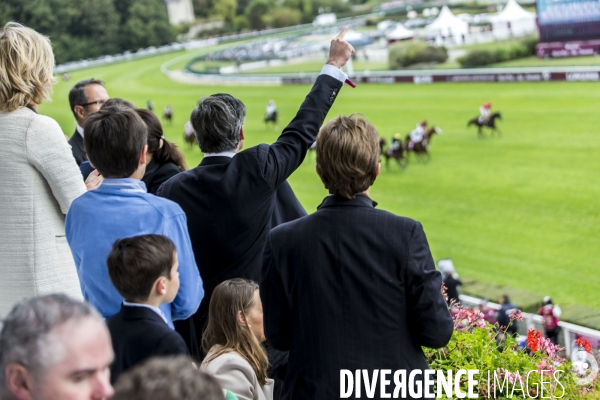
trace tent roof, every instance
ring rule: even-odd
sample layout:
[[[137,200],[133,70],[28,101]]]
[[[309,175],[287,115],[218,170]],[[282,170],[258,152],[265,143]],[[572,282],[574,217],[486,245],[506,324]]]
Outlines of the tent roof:
[[[536,14],[525,10],[518,4],[516,0],[509,0],[503,10],[490,18],[490,21],[495,22],[506,22],[522,20],[527,19],[536,19]]]
[[[440,13],[436,19],[430,24],[425,27],[426,31],[438,30],[449,27],[456,28],[460,28],[468,32],[468,23],[462,20],[453,14],[451,10],[445,5],[444,5]]]
[[[406,28],[405,26],[400,23],[398,23],[394,29],[385,35],[388,40],[403,39],[410,38],[415,36],[415,32]]]

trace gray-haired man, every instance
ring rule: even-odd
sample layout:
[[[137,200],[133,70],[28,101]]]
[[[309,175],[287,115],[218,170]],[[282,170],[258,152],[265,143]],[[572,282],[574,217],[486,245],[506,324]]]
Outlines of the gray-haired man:
[[[113,352],[109,333],[98,313],[87,304],[62,295],[55,294],[25,300],[17,304],[3,322],[3,327],[0,333],[0,399],[8,400],[99,400],[111,397],[113,393],[109,377],[109,366],[113,358]]]

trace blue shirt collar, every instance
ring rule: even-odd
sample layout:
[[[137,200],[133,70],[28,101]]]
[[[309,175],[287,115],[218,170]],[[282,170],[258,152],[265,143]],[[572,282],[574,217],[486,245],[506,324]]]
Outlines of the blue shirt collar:
[[[146,193],[147,189],[144,182],[133,178],[104,178],[103,182],[99,188],[105,187],[106,188],[112,188],[125,190],[129,192],[141,192]]]

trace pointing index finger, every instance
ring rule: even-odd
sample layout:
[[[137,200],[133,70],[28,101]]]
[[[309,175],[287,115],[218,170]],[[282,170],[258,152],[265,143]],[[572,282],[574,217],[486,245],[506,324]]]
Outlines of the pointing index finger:
[[[338,34],[337,38],[340,39],[344,39],[344,37],[348,30],[349,29],[348,26],[344,26],[344,27],[340,33]]]

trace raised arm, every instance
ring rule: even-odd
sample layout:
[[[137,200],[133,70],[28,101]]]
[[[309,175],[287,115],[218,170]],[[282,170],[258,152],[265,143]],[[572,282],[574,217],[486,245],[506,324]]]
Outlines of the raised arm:
[[[354,48],[343,38],[349,28],[345,27],[331,42],[329,57],[327,62],[294,118],[286,127],[275,143],[268,147],[268,151],[264,151],[264,147],[257,147],[259,161],[263,169],[263,174],[272,187],[276,188],[290,176],[299,166],[303,161],[310,146],[315,140],[328,112],[336,98],[347,77],[340,69],[354,53]]]
[[[450,340],[454,327],[452,319],[441,291],[442,279],[440,272],[436,270],[424,231],[421,224],[417,222],[414,226],[409,248],[407,282],[408,304],[408,310],[412,324],[411,333],[413,337],[420,345],[432,348],[439,348],[445,346]]]

